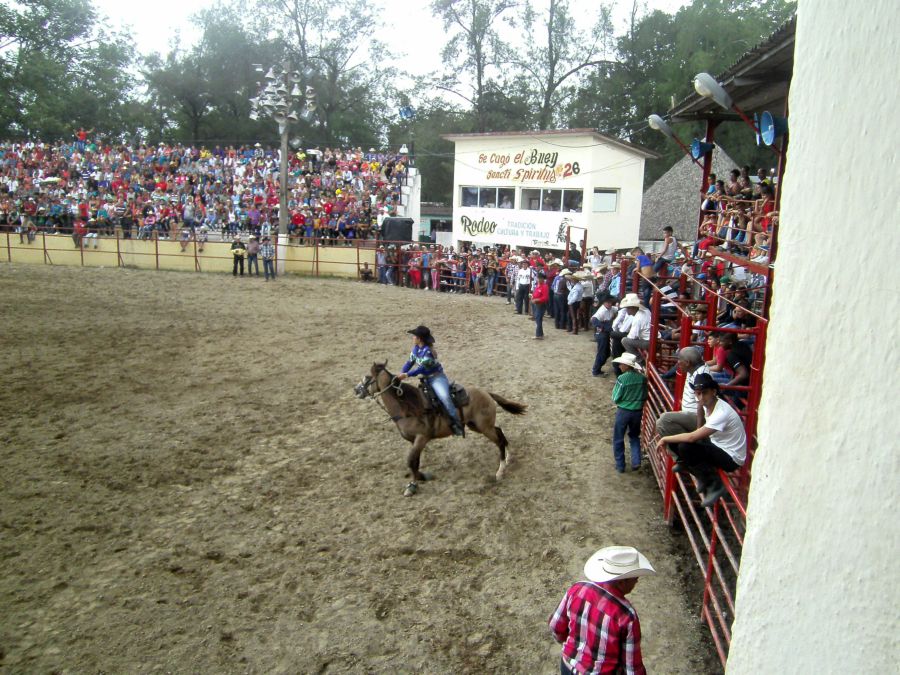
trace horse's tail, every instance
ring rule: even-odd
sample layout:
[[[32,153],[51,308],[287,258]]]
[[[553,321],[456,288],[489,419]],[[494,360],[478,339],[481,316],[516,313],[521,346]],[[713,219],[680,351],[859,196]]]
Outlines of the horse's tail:
[[[528,405],[508,400],[503,397],[489,391],[489,394],[494,401],[502,408],[506,411],[514,415],[520,415],[525,414]]]

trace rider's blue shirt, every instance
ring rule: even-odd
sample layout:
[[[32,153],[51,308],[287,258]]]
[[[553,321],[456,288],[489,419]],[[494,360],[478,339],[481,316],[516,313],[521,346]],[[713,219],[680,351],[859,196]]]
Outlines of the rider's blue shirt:
[[[429,377],[439,374],[443,372],[442,366],[437,360],[430,347],[426,346],[414,346],[410,355],[409,360],[403,365],[402,372],[412,376],[418,376]]]

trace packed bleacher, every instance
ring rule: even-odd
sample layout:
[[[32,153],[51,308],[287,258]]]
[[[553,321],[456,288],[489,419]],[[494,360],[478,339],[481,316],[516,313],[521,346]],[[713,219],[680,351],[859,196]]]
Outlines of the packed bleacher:
[[[120,233],[123,238],[177,238],[185,229],[193,236],[229,238],[237,234],[264,236],[278,232],[280,151],[256,145],[235,147],[186,146],[181,144],[133,145],[94,141],[81,129],[72,142],[0,143],[0,227],[18,233],[23,242],[32,242],[37,233],[72,235],[77,247],[86,239]],[[406,170],[404,155],[357,149],[315,149],[292,151],[288,159],[288,186],[289,234],[296,239],[320,238],[336,244],[374,238],[380,218],[396,214]]]

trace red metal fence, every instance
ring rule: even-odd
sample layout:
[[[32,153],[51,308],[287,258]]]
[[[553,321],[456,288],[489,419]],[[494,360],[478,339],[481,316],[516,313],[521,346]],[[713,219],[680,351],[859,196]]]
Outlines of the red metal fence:
[[[703,595],[700,608],[703,621],[708,625],[721,661],[725,664],[731,637],[736,584],[746,526],[746,507],[756,441],[756,424],[762,380],[767,322],[763,316],[749,312],[756,320],[756,326],[745,328],[721,328],[716,325],[717,303],[734,301],[722,294],[715,293],[694,276],[688,272],[677,280],[667,280],[682,290],[682,297],[672,300],[664,295],[660,287],[651,281],[634,276],[631,291],[636,293],[640,283],[652,287],[651,304],[653,330],[647,356],[648,397],[642,420],[642,443],[663,496],[663,517],[669,525],[679,524],[687,537],[703,579]],[[740,392],[739,403],[733,405],[744,422],[748,440],[747,459],[739,470],[731,474],[719,472],[728,493],[710,507],[702,507],[695,479],[688,473],[672,473],[673,458],[658,446],[656,420],[663,412],[679,410],[686,374],[678,372],[674,380],[662,378],[676,363],[676,350],[690,346],[702,347],[706,359],[711,359],[711,348],[704,342],[691,341],[695,332],[706,334],[733,333],[753,340],[753,354],[748,383],[744,386],[722,386],[723,394]],[[657,333],[663,301],[674,303],[679,332],[678,339],[662,339]],[[696,318],[698,308],[705,318],[699,323]]]

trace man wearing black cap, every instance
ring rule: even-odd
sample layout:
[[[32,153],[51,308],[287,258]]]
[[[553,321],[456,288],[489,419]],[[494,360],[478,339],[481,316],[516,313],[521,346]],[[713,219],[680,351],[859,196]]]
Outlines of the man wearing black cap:
[[[698,492],[705,494],[701,505],[708,508],[723,495],[726,489],[718,474],[718,468],[730,473],[743,465],[746,458],[746,436],[742,420],[730,405],[719,397],[719,384],[707,373],[702,373],[694,378],[692,387],[700,404],[698,408],[698,427],[695,431],[664,436],[659,441],[660,449],[665,443],[677,460],[672,470],[676,472],[687,471],[698,479]]]

